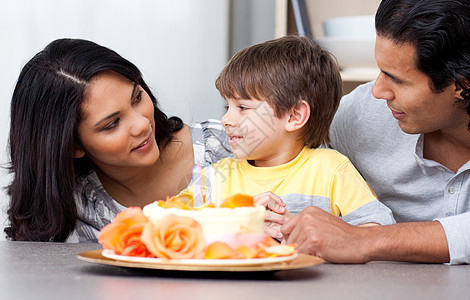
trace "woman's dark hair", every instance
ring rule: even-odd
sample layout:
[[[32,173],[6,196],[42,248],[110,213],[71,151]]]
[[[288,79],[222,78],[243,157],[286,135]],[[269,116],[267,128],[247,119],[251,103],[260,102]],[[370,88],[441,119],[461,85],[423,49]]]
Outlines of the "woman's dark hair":
[[[416,68],[430,77],[430,87],[435,92],[440,92],[455,81],[463,90],[461,95],[466,106],[466,111],[470,116],[470,2],[466,0],[383,0],[380,4],[376,16],[375,23],[377,34],[393,40],[398,44],[403,43],[409,43],[416,47]]]
[[[5,230],[8,237],[14,240],[41,241],[65,241],[75,227],[77,212],[73,194],[76,176],[88,173],[94,166],[88,157],[73,159],[75,149],[81,146],[77,131],[77,127],[83,117],[81,108],[85,92],[94,75],[104,71],[113,71],[140,85],[148,94],[154,103],[155,137],[161,149],[171,140],[172,134],[183,126],[181,119],[173,117],[169,119],[158,107],[156,99],[143,79],[140,71],[136,66],[113,51],[90,41],[75,39],[60,39],[52,42],[42,51],[35,55],[23,68],[19,76],[12,98],[9,146],[10,154],[10,170],[13,174],[13,179],[8,188],[10,199],[8,214],[10,225]]]

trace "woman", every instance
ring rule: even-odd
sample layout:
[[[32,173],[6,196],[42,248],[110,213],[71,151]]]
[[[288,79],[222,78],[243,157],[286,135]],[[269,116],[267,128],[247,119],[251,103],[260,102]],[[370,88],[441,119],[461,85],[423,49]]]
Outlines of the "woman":
[[[178,117],[168,118],[158,107],[156,100],[136,66],[113,51],[89,41],[74,39],[59,39],[51,43],[29,61],[21,71],[12,99],[11,110],[10,147],[12,182],[8,189],[11,198],[8,213],[10,224],[4,231],[11,240],[46,241],[95,242],[100,229],[112,220],[116,214],[128,206],[141,206],[176,194],[190,183],[193,164],[205,165],[231,155],[231,150],[221,124],[211,120],[190,126],[185,125]]]

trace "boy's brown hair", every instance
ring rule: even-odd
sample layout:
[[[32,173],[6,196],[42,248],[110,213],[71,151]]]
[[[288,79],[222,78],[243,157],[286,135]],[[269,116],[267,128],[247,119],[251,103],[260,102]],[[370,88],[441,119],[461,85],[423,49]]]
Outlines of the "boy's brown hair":
[[[281,117],[302,100],[304,100],[309,104],[311,112],[310,117],[303,129],[302,136],[305,144],[312,149],[329,142],[329,128],[340,101],[342,93],[342,82],[337,64],[328,52],[309,38],[296,36],[286,36],[247,47],[235,54],[221,72],[216,81],[216,87],[224,99],[248,99],[265,100],[272,106],[277,117]]]

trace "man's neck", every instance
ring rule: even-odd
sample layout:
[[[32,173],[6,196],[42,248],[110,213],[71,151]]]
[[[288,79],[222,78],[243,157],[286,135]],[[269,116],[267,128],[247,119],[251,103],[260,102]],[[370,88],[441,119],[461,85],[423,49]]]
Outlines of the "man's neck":
[[[440,163],[454,172],[456,172],[466,163],[470,160],[470,132],[465,127],[465,130],[456,130],[451,132],[439,131],[424,134],[423,156],[427,159],[433,160]]]

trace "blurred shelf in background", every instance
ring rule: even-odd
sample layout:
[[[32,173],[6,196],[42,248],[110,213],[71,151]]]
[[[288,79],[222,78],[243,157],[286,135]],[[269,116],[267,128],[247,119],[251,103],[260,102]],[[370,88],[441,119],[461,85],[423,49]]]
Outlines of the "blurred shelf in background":
[[[326,20],[341,17],[375,15],[379,2],[376,0],[331,0],[327,1],[321,0],[276,0],[275,9],[275,38],[289,34],[302,34],[309,33],[312,38],[316,39],[325,47],[327,39],[324,32],[323,23]],[[351,53],[358,57],[357,64],[354,64],[353,68],[345,68],[341,70],[343,82],[343,91],[345,94],[349,92],[357,86],[361,84],[375,79],[379,73],[378,68],[372,67],[370,61],[373,60],[373,43],[368,43],[367,49],[356,48],[357,53]],[[344,53],[336,52],[339,65],[351,64],[351,61],[340,60]],[[361,65],[361,59],[360,55],[368,54],[368,62]],[[300,26],[309,24],[310,28],[306,30]],[[335,53],[336,49],[331,48],[330,51]],[[338,51],[342,50],[340,44]],[[349,50],[353,48],[344,47]],[[302,20],[307,17],[309,20]]]

